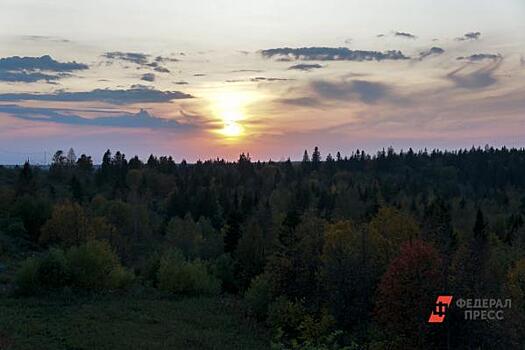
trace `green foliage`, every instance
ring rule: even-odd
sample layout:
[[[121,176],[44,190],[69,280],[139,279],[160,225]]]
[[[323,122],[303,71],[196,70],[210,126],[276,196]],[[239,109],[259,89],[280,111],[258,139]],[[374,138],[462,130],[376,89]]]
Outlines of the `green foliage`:
[[[234,264],[234,260],[232,259],[230,254],[223,254],[213,261],[212,269],[212,274],[221,281],[222,290],[229,292],[237,292],[238,288],[237,282],[235,278]]]
[[[130,286],[134,279],[134,274],[123,267],[107,242],[95,241],[90,241],[79,246],[72,247],[66,252],[60,249],[53,248],[41,257],[31,257],[24,261],[17,272],[15,280],[19,293],[25,295],[36,294],[41,292],[69,287],[92,291],[99,290],[124,289]]]
[[[38,278],[39,282],[38,285],[43,289],[58,289],[67,285],[70,273],[67,259],[63,250],[55,248],[51,248],[47,254],[40,259],[38,270]]]
[[[272,300],[271,289],[271,284],[269,280],[267,275],[261,274],[263,275],[256,276],[251,282],[249,287],[244,295],[244,299],[250,311],[257,319],[261,320],[265,320],[268,314],[268,309],[270,304]]]
[[[374,349],[419,347],[446,348],[434,338],[440,329],[427,332],[425,320],[437,293],[445,292],[464,297],[513,297],[513,309],[503,323],[466,323],[451,311],[447,318],[449,332],[450,348],[516,348],[525,342],[523,327],[523,258],[525,254],[525,176],[525,150],[472,149],[455,152],[394,152],[390,148],[372,156],[361,151],[322,160],[319,148],[305,155],[305,162],[253,162],[244,153],[235,164],[218,159],[190,164],[152,155],[146,165],[136,157],[128,162],[123,153],[106,151],[101,167],[94,171],[88,155],[74,163],[59,152],[50,172],[25,164],[22,169],[0,168],[0,248],[3,252],[0,291],[10,288],[11,273],[24,257],[37,256],[24,262],[14,278],[21,293],[34,294],[70,287],[92,290],[122,289],[133,283],[133,274],[121,266],[119,258],[138,273],[146,287],[134,291],[148,294],[155,287],[176,295],[215,294],[220,290],[242,294],[251,315],[266,322],[274,332],[275,345],[284,349],[333,349],[344,346]],[[405,250],[401,247],[421,239],[434,247]],[[61,248],[42,253],[45,248],[55,244]],[[443,264],[432,264],[434,252]],[[109,241],[101,245],[91,240]],[[180,252],[161,252],[170,248]]]
[[[107,242],[95,241],[90,241],[80,246],[71,248],[67,253],[67,258],[71,276],[71,284],[75,287],[88,290],[94,290],[107,289],[111,287],[113,283],[111,274],[113,270],[119,266],[118,258],[113,252]]]
[[[18,292],[23,295],[30,295],[34,294],[38,292],[40,287],[39,284],[39,273],[40,261],[36,258],[32,257],[25,260],[21,265],[16,274],[15,278],[15,282],[18,288]]]
[[[166,231],[166,237],[168,242],[175,248],[180,250],[184,255],[186,257],[193,259],[198,257],[203,239],[199,226],[193,221],[192,217],[188,213],[183,220],[177,217],[171,219],[168,224]]]
[[[170,250],[164,254],[161,259],[158,273],[159,289],[176,294],[210,295],[217,294],[220,290],[220,286],[219,282],[215,277],[208,273],[206,266],[201,260],[190,261],[186,261],[183,254],[179,251],[175,250]]]

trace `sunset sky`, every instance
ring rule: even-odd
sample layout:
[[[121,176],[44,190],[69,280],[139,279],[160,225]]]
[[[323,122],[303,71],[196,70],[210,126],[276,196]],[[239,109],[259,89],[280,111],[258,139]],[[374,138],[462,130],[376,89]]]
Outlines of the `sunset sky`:
[[[339,151],[346,155],[358,148],[373,152],[390,145],[397,149],[445,148],[454,149],[476,145],[525,147],[525,4],[524,0],[478,1],[423,0],[401,1],[362,1],[340,0],[312,1],[157,0],[151,1],[125,0],[1,0],[0,13],[0,164],[20,163],[27,159],[42,164],[56,150],[74,148],[77,154],[91,154],[97,163],[105,149],[122,150],[127,157],[170,154],[178,161],[217,158],[236,159],[240,152],[249,152],[255,160],[300,159],[304,149],[319,146],[323,155]]]

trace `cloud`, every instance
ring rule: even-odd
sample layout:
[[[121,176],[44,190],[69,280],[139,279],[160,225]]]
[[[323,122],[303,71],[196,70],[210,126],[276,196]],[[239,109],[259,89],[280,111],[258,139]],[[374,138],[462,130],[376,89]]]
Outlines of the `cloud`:
[[[372,104],[388,96],[390,88],[386,85],[382,83],[373,82],[362,80],[358,80],[335,82],[333,82],[322,80],[311,82],[311,89],[319,96],[327,99],[340,100],[346,100],[357,99],[368,104]]]
[[[316,64],[299,64],[291,66],[287,69],[292,70],[310,71],[313,69],[318,69],[323,67],[322,65]]]
[[[262,50],[261,53],[263,57],[270,58],[274,58],[287,61],[294,60],[338,61],[370,61],[374,60],[378,61],[387,60],[400,60],[409,59],[409,57],[405,56],[400,50],[393,50],[382,52],[377,51],[353,50],[343,47],[336,48],[324,47],[314,47],[292,48],[284,47],[286,48],[278,48]]]
[[[155,81],[155,77],[156,78],[155,74],[151,73],[147,73],[142,75],[141,80],[151,82]]]
[[[133,63],[140,65],[144,65],[148,64],[149,59],[150,55],[142,53],[132,52],[125,52],[116,51],[112,52],[107,52],[102,56],[108,59],[125,61]]]
[[[166,68],[161,66],[158,66],[153,69],[157,72],[164,73],[170,73],[170,70]]]
[[[169,69],[160,65],[160,63],[173,62],[178,62],[179,60],[175,58],[162,56],[156,56],[151,62],[150,59],[151,55],[143,53],[135,52],[127,52],[116,51],[112,52],[107,52],[104,54],[102,56],[110,60],[118,60],[133,63],[145,68],[153,68],[157,72],[164,73],[168,73],[171,71]]]
[[[461,41],[470,40],[477,40],[480,38],[481,34],[480,32],[469,32],[467,33],[466,33],[461,37],[456,38],[455,40]]]
[[[147,103],[153,103],[168,102],[172,100],[193,98],[193,96],[177,91],[162,91],[142,86],[135,86],[130,89],[110,90],[112,89],[96,89],[91,91],[73,92],[59,91],[48,94],[20,93],[8,93],[0,94],[0,101],[21,101],[25,100],[48,101],[77,102],[92,101],[96,101],[114,104]]]
[[[259,73],[263,72],[263,70],[255,69],[241,69],[239,70],[233,70],[230,72],[235,73],[241,73],[246,72],[255,73]]]
[[[179,85],[188,85],[189,83],[185,81],[176,81],[178,82],[174,82],[174,84]]]
[[[396,31],[394,34],[395,36],[410,39],[416,39],[417,37],[411,33],[405,32]]]
[[[47,41],[63,43],[67,43],[71,42],[70,40],[58,37],[51,36],[37,35],[24,35],[20,36],[22,40],[33,41]]]
[[[498,60],[487,65],[472,72],[466,73],[462,73],[468,68],[467,64],[447,74],[446,78],[454,83],[456,87],[473,90],[485,88],[496,83],[497,79],[492,75],[499,67],[502,61],[503,60]]]
[[[439,47],[432,47],[432,48],[426,51],[424,51],[420,52],[420,54],[419,59],[421,60],[429,56],[434,55],[440,55],[444,53],[445,51],[445,50]]]
[[[162,56],[158,56],[156,57],[155,58],[155,62],[163,63],[168,62],[179,62],[179,60],[175,58]]]
[[[198,77],[203,77],[207,75],[203,73],[195,73],[197,74],[193,74],[193,76]]]
[[[319,99],[315,97],[298,97],[296,98],[285,98],[277,99],[276,102],[283,104],[296,106],[303,107],[320,107],[323,105]]]
[[[89,69],[86,64],[74,62],[58,62],[48,55],[38,57],[23,57],[15,56],[0,58],[0,81],[19,82],[53,81],[66,77],[73,71]]]
[[[471,62],[475,62],[485,60],[492,60],[496,61],[501,59],[503,57],[499,54],[485,54],[481,53],[483,54],[474,54],[466,57],[460,56],[462,57],[457,57],[457,60],[467,60]]]
[[[294,80],[292,79],[285,78],[281,78],[265,77],[259,76],[257,77],[252,78],[249,80],[253,82],[266,81],[285,81]]]
[[[173,129],[186,128],[193,128],[193,125],[181,124],[175,120],[159,118],[152,115],[142,108],[139,113],[132,113],[122,112],[116,116],[111,116],[88,118],[73,114],[66,110],[60,109],[23,107],[16,105],[0,105],[0,113],[5,113],[15,118],[32,121],[41,122],[50,122],[69,125],[110,127],[139,128],[162,129],[169,128]]]
[[[86,64],[74,62],[61,62],[54,60],[50,55],[45,55],[40,57],[23,57],[15,56],[0,58],[0,70],[7,71],[15,71],[19,70],[32,71],[41,71],[64,72],[71,72],[77,70],[84,70],[89,68]]]
[[[0,71],[0,81],[15,82],[26,82],[28,83],[40,81],[45,81],[49,82],[57,80],[63,77],[68,76],[68,74],[46,74],[38,72],[13,71],[12,71]]]

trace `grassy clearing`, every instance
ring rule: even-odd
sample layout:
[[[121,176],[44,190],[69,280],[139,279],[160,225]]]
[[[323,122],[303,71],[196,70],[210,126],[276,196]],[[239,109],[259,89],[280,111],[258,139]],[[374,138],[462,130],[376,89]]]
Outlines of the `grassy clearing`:
[[[226,298],[188,298],[176,300],[170,299],[121,296],[105,296],[101,297],[69,298],[64,297],[56,298],[0,298],[0,349],[29,349],[33,350],[48,349],[110,349],[115,350],[124,349],[270,349],[267,335],[254,325],[242,318],[234,300]]]

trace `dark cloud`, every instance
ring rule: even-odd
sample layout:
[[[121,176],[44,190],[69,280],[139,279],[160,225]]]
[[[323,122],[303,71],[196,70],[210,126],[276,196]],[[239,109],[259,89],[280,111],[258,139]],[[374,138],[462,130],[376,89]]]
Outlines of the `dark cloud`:
[[[8,93],[0,94],[0,101],[19,101],[26,100],[49,101],[79,102],[88,101],[96,101],[114,104],[121,104],[167,102],[177,99],[184,99],[193,98],[193,96],[177,91],[162,91],[142,86],[135,85],[130,89],[110,90],[112,89],[96,89],[91,91],[75,92],[58,91],[54,93],[46,94],[20,93]]]
[[[466,57],[460,56],[462,57],[457,57],[457,60],[466,60],[471,62],[475,62],[485,60],[491,60],[496,61],[501,59],[503,57],[499,54],[485,54],[481,53],[483,54],[474,54]]]
[[[467,33],[466,33],[461,37],[456,38],[456,40],[460,41],[469,40],[477,40],[480,38],[481,34],[480,32],[469,32]]]
[[[60,109],[23,107],[16,105],[0,105],[0,113],[6,113],[13,117],[20,119],[39,122],[50,122],[69,125],[111,127],[140,128],[161,129],[170,128],[174,129],[187,128],[194,127],[190,125],[182,125],[175,120],[158,118],[151,115],[146,110],[142,110],[136,114],[124,112],[116,116],[109,116],[90,118],[83,117]]]
[[[396,31],[394,34],[395,36],[410,39],[416,39],[417,37],[411,33],[405,32]]]
[[[321,101],[318,98],[314,97],[300,97],[296,98],[283,98],[276,100],[278,103],[295,106],[304,107],[311,107],[309,108],[316,107],[321,107],[322,105]]]
[[[291,66],[287,69],[292,70],[310,71],[313,69],[318,69],[324,67],[318,64],[298,64],[296,65]]]
[[[502,61],[503,60],[498,60],[487,65],[472,72],[464,73],[464,71],[469,67],[466,65],[455,70],[448,74],[447,74],[446,78],[453,82],[456,86],[460,88],[473,90],[485,88],[496,83],[497,79],[494,77],[494,73],[499,67]]]
[[[376,37],[379,38],[385,37],[385,34],[379,33],[381,34],[377,34]]]
[[[202,77],[206,76],[206,74],[200,73],[195,73],[197,74],[193,74],[193,76],[198,77]]]
[[[420,52],[419,60],[420,58],[420,60],[432,55],[440,55],[444,53],[445,51],[445,50],[439,47],[432,47],[431,49],[424,51]]]
[[[368,104],[372,104],[388,96],[389,94],[389,87],[382,83],[373,82],[362,80],[358,80],[335,82],[321,80],[312,82],[311,85],[312,90],[319,96],[327,99],[340,100],[349,100],[356,99]]]
[[[176,81],[178,82],[174,82],[174,84],[179,85],[188,85],[189,83],[185,81]]]
[[[88,69],[88,65],[75,62],[61,62],[54,60],[50,55],[46,55],[39,57],[23,57],[15,56],[0,58],[0,71],[41,71],[64,72],[69,72]]]
[[[150,55],[142,53],[132,52],[124,52],[117,51],[113,52],[107,52],[102,56],[108,59],[114,60],[118,60],[130,62],[140,65],[144,65],[148,64],[149,59]]]
[[[163,63],[168,62],[179,62],[179,60],[175,58],[162,56],[158,56],[156,57],[155,58],[155,62]]]
[[[44,81],[51,82],[60,79],[60,78],[68,76],[68,74],[46,74],[38,72],[13,71],[12,71],[0,71],[0,81],[15,82],[24,82],[28,83],[40,81]]]
[[[254,82],[265,81],[284,81],[293,80],[291,79],[284,78],[280,78],[264,77],[258,76],[258,77],[251,78],[250,81]]]
[[[257,73],[263,72],[262,70],[254,69],[243,69],[239,70],[234,70],[230,72],[235,73],[240,73],[244,72]]]
[[[155,77],[156,78],[155,74],[151,73],[147,73],[142,75],[141,80],[151,82],[155,81]]]
[[[15,56],[0,58],[0,81],[19,82],[54,81],[69,76],[72,71],[89,69],[87,65],[75,62],[61,62],[54,60],[50,55],[45,55],[40,57],[23,57]]]
[[[157,72],[164,73],[170,73],[170,70],[166,68],[161,66],[158,66],[153,69]]]
[[[365,61],[400,60],[409,59],[409,57],[405,56],[401,51],[393,50],[383,52],[375,51],[353,50],[343,47],[336,48],[324,47],[316,47],[290,48],[286,47],[284,48],[278,48],[262,50],[261,53],[263,57],[270,58],[275,58],[279,60],[305,60],[328,61]]]

